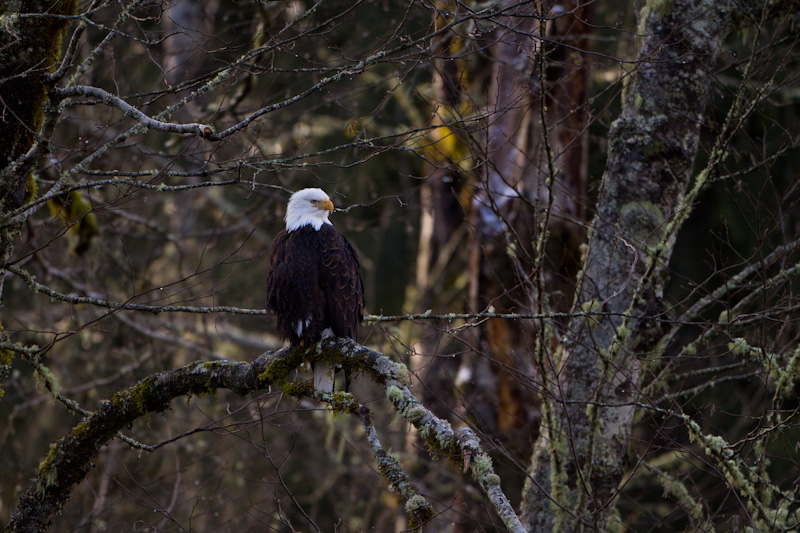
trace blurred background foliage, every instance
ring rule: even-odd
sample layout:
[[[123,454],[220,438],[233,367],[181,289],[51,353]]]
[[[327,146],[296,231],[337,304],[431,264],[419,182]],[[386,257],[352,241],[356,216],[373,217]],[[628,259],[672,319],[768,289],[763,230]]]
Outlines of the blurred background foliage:
[[[218,142],[149,130],[112,143],[136,123],[116,109],[84,97],[70,98],[54,135],[52,154],[36,171],[40,195],[68,171],[72,183],[124,178],[154,187],[144,188],[126,183],[89,187],[55,200],[26,220],[12,263],[60,293],[137,304],[263,309],[268,248],[282,225],[288,193],[308,186],[325,188],[339,209],[331,218],[360,253],[370,314],[479,311],[491,305],[501,312],[531,312],[498,297],[472,310],[467,296],[475,225],[470,222],[492,116],[488,90],[492,82],[491,22],[477,18],[430,37],[453,16],[488,8],[490,3],[358,1],[137,1],[114,3],[79,2],[78,12],[90,14],[71,22],[62,49],[80,22],[87,24],[77,45],[71,83],[101,87],[153,117],[170,109],[169,121],[210,123],[220,133],[267,105],[276,108]],[[403,505],[380,478],[357,420],[266,390],[256,398],[241,398],[227,392],[175,402],[169,412],[137,422],[126,434],[147,446],[168,442],[152,454],[114,440],[53,525],[56,531],[291,531],[390,531],[404,528]],[[729,55],[714,63],[713,103],[703,121],[703,146],[695,165],[701,170],[737,89],[772,82],[772,90],[729,140],[725,172],[706,190],[680,235],[666,296],[676,316],[747,264],[798,235],[798,37],[784,21],[732,36]],[[59,382],[62,394],[88,409],[145,376],[198,359],[250,360],[282,345],[274,334],[274,321],[261,314],[111,311],[95,305],[63,303],[29,288],[20,276],[6,275],[2,324],[14,341],[46,348],[40,358]],[[439,416],[478,426],[499,467],[506,492],[517,505],[535,434],[535,400],[525,404],[524,431],[502,433],[474,413],[469,383],[454,385],[461,355],[484,352],[464,321],[420,320],[365,324],[358,339],[424,374],[415,390]],[[631,443],[631,472],[620,498],[620,527],[633,531],[685,530],[692,521],[668,493],[663,479],[638,463],[645,456],[684,481],[701,497],[724,530],[738,530],[747,520],[715,468],[693,452],[684,430],[644,413]],[[696,418],[703,428],[736,442],[756,429],[769,402],[758,363],[732,356],[726,339],[714,339],[671,367],[678,379],[657,393]],[[595,4],[580,68],[588,74],[585,187],[573,200],[587,210],[574,231],[584,232],[604,169],[607,130],[618,114],[625,77],[636,71],[635,3]],[[80,420],[33,380],[31,367],[17,358],[0,403],[0,523],[4,523],[50,445]],[[354,391],[375,410],[382,438],[441,513],[430,530],[494,531],[502,526],[477,489],[439,457],[429,456],[368,383],[356,382]],[[421,249],[423,183],[439,175],[449,208],[436,230],[446,233],[434,249]],[[766,453],[773,481],[790,483],[798,463],[797,427],[792,424]],[[798,341],[796,320],[754,320],[752,341],[776,354]],[[796,313],[797,302],[791,285],[748,307],[759,311],[779,306]],[[746,288],[722,300],[707,314],[710,321],[745,297]],[[425,252],[428,284],[419,286],[419,256]],[[704,326],[685,327],[687,343]],[[532,399],[537,388],[520,378]],[[765,270],[767,278],[791,262]],[[794,398],[779,408],[798,409]]]

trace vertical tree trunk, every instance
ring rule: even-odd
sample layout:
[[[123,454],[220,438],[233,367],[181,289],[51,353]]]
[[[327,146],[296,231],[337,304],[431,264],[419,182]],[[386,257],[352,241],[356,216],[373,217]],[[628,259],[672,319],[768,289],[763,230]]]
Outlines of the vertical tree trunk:
[[[19,2],[0,2],[0,16],[4,17],[0,29],[0,215],[5,215],[27,203],[37,192],[32,172],[47,149],[34,150],[35,143],[44,123],[47,98],[44,76],[53,70],[60,58],[61,42],[68,20],[56,18],[24,18],[15,16],[21,8]],[[6,220],[0,227],[0,308],[2,308],[4,269],[10,258],[19,233],[19,223]],[[55,16],[76,14],[77,0],[39,0],[22,3],[25,13],[48,13]],[[5,375],[9,368],[6,361],[0,363],[0,381]],[[4,328],[0,323],[0,341],[5,337]],[[57,111],[50,109],[51,119]]]
[[[493,69],[488,98],[493,118],[488,125],[483,183],[475,198],[475,244],[484,254],[472,276],[472,293],[481,295],[479,309],[492,305],[497,311],[537,313],[550,310],[565,312],[572,303],[582,231],[577,223],[583,217],[586,180],[586,143],[588,76],[584,56],[590,8],[585,6],[570,10],[552,2],[543,4],[507,2],[503,26],[496,31],[491,46]],[[513,372],[499,370],[496,381],[497,429],[522,446],[537,435],[538,411],[529,384],[521,384]],[[531,355],[540,332],[535,324],[495,319],[487,321],[482,329],[484,349],[501,368],[515,368],[529,377],[536,373]],[[541,237],[543,257],[538,257],[537,242]],[[546,299],[539,281],[548,287]]]
[[[18,17],[19,4],[4,1],[0,7],[0,14],[5,18],[0,30],[0,112],[0,202],[4,214],[24,204],[34,187],[31,178],[31,170],[36,161],[24,157],[33,146],[44,120],[44,109],[47,96],[43,78],[56,64],[60,57],[60,43],[68,21],[56,18],[26,18]],[[77,7],[76,0],[42,0],[24,3],[24,13],[48,13],[55,16],[74,14]],[[5,263],[15,240],[16,228],[5,225],[0,246],[0,257]]]
[[[531,81],[535,67],[536,43],[533,37],[539,30],[535,4],[503,3],[505,16],[501,18],[504,27],[498,27],[491,37],[492,74],[490,80],[487,102],[493,118],[487,126],[485,160],[480,173],[481,182],[474,197],[474,215],[471,247],[481,256],[479,260],[471,261],[470,292],[477,296],[470,311],[479,312],[491,306],[499,312],[522,312],[529,308],[519,262],[507,252],[515,246],[521,254],[528,254],[532,226],[527,222],[534,217],[519,199],[520,194],[526,194],[526,183],[536,174],[538,163],[531,145],[531,124],[537,108],[532,100]],[[505,436],[507,442],[524,443],[535,423],[535,413],[526,410],[523,388],[509,368],[517,368],[527,351],[526,334],[519,326],[500,319],[490,319],[477,331],[479,338],[475,343],[481,347],[481,355],[462,360],[462,368],[469,364],[473,376],[473,395],[489,400],[474,403],[492,405],[492,418],[480,419],[482,430]]]
[[[663,312],[661,294],[676,233],[690,206],[681,205],[689,184],[710,85],[711,65],[725,34],[748,17],[758,20],[776,5],[750,1],[749,5],[703,0],[648,1],[641,10],[638,32],[641,37],[637,63],[624,98],[622,114],[609,131],[609,152],[583,266],[575,312],[594,310],[612,314],[599,318],[574,317],[569,323],[567,342],[551,355],[556,370],[548,378],[550,398],[559,398],[545,403],[541,435],[536,446],[523,499],[522,521],[532,531],[605,530],[622,475],[634,413],[633,401],[640,384],[641,368],[639,357],[658,358],[662,325],[653,318]],[[645,317],[641,319],[624,319],[620,314]]]

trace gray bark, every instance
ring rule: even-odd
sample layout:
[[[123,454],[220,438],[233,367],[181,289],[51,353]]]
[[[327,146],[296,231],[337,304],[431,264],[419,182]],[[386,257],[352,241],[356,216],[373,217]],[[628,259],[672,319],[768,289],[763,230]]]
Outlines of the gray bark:
[[[624,96],[622,114],[609,131],[609,152],[583,266],[575,311],[595,310],[617,315],[595,319],[572,318],[567,339],[552,357],[554,371],[549,377],[550,393],[560,401],[545,404],[541,434],[535,448],[522,503],[522,522],[531,531],[606,530],[623,471],[635,408],[632,404],[642,376],[639,356],[658,358],[663,324],[657,319],[664,310],[661,293],[676,235],[688,207],[682,201],[690,185],[702,119],[707,105],[713,61],[722,49],[722,39],[739,25],[798,10],[799,2],[716,2],[708,0],[650,0],[640,11],[638,61]]]

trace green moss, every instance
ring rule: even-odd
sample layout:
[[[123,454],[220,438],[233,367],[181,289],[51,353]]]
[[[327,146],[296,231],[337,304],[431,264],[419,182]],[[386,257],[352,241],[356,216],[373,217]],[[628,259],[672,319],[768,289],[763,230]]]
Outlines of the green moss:
[[[66,195],[57,196],[48,201],[48,207],[52,216],[60,218],[67,230],[67,234],[70,244],[70,251],[77,255],[82,255],[94,249],[100,234],[99,225],[91,204],[80,191],[73,191]]]
[[[423,407],[418,405],[409,409],[406,415],[407,420],[412,424],[416,426],[422,422],[427,415],[428,411]]]
[[[58,478],[57,461],[65,461],[63,447],[68,445],[70,440],[79,439],[84,439],[86,435],[92,428],[89,423],[82,421],[74,427],[70,434],[60,440],[56,443],[51,444],[49,451],[45,458],[40,463],[37,473],[36,489],[39,496],[43,496],[49,487],[56,485]]]
[[[480,479],[484,478],[489,474],[493,473],[493,466],[491,458],[485,454],[481,454],[474,458],[473,467],[477,477]]]
[[[411,515],[408,524],[408,529],[414,531],[418,531],[422,529],[422,527],[434,517],[434,511],[425,498],[415,493],[406,503],[405,509],[407,514]]]
[[[433,444],[430,440],[431,428],[429,424],[421,424],[418,428],[418,430],[423,439],[429,447],[434,448]]]
[[[629,327],[625,321],[618,327],[616,335],[617,341],[621,344],[625,344],[629,340],[631,335],[631,331]]]
[[[652,158],[666,153],[666,146],[664,142],[660,141],[653,141],[646,144],[642,147],[642,154],[647,158]]]
[[[72,431],[70,436],[63,438],[57,443],[51,444],[48,454],[40,463],[37,474],[39,479],[37,483],[37,491],[41,495],[45,492],[48,487],[55,485],[57,478],[57,469],[54,463],[60,451],[60,447],[67,438],[81,437],[85,435],[90,426],[85,422],[80,422]]]
[[[169,406],[169,402],[164,400],[156,392],[156,377],[147,377],[138,383],[130,390],[116,393],[110,401],[112,407],[122,413],[130,413],[131,418],[137,418],[145,415],[148,427],[150,423],[150,419],[149,415],[150,411],[163,411]]]
[[[644,201],[628,202],[621,207],[619,226],[623,233],[629,236],[635,246],[645,245],[651,253],[656,249],[663,239],[664,231],[664,216],[660,208],[652,202]]]
[[[293,349],[283,357],[275,358],[263,372],[258,377],[259,381],[263,382],[280,384],[285,382],[291,372],[299,366],[302,362],[302,350],[297,349]]]
[[[36,489],[39,496],[43,496],[48,487],[55,485],[57,478],[57,468],[53,465],[58,449],[58,445],[54,443],[50,445],[50,449],[47,455],[40,464],[38,471],[38,477]]]
[[[59,381],[45,365],[40,364],[36,366],[36,372],[35,377],[38,383],[44,386],[53,396],[57,396],[60,392],[61,389]]]
[[[411,379],[409,371],[405,364],[400,363],[396,365],[393,375],[394,378],[405,386],[409,386],[411,383]]]
[[[157,396],[154,390],[155,379],[150,377],[143,380],[137,384],[132,391],[130,397],[130,401],[133,405],[135,407],[134,414],[139,415],[145,414],[149,412],[150,408],[157,400]]]
[[[53,443],[50,447],[49,451],[47,455],[42,461],[39,466],[38,471],[38,475],[42,476],[46,475],[51,468],[53,460],[57,451],[57,444]]]
[[[579,264],[582,265],[584,264],[587,257],[588,252],[589,248],[588,244],[586,242],[582,242],[579,246],[578,248],[579,254]]]
[[[354,414],[360,406],[360,404],[353,395],[347,392],[340,391],[333,394],[330,402],[329,403],[332,409],[335,414]]]
[[[591,329],[595,328],[598,324],[597,319],[590,315],[602,306],[602,302],[597,299],[591,299],[581,303],[580,307],[582,312],[586,314],[585,321],[588,327]]]
[[[83,421],[77,425],[72,429],[71,435],[78,438],[83,438],[91,428],[91,426],[87,422]]]
[[[790,396],[794,389],[794,383],[800,373],[800,347],[799,345],[790,357],[788,362],[783,369],[779,369],[778,378],[775,383],[776,398],[784,398]]]
[[[27,182],[25,188],[25,196],[24,203],[28,204],[36,198],[38,194],[38,182],[33,172],[30,172],[27,178]]]
[[[597,413],[597,407],[596,403],[592,402],[589,402],[586,407],[586,411],[588,419],[594,422],[596,420],[595,417]],[[593,428],[596,432],[598,428],[594,427],[596,428]]]
[[[10,365],[13,360],[14,351],[7,349],[0,349],[0,365]]]
[[[500,477],[498,475],[494,473],[490,473],[485,477],[485,481],[487,485],[491,486],[495,486],[500,485],[501,481]]]
[[[13,350],[7,349],[0,349],[0,365],[9,365],[12,363],[14,356]],[[4,326],[0,321],[0,341],[5,342],[10,342]]]
[[[38,13],[46,12],[55,15],[74,15],[77,10],[78,0],[39,1],[21,2],[4,2],[0,6],[5,16],[3,22],[5,32],[15,36],[14,40],[0,47],[0,79],[6,80],[3,86],[4,101],[17,120],[11,121],[0,121],[0,168],[5,168],[8,164],[26,153],[34,143],[44,121],[44,108],[47,101],[45,86],[40,74],[43,66],[51,72],[56,68],[61,54],[61,40],[70,21],[57,18],[30,18],[24,19],[14,16],[19,11]],[[0,200],[6,208],[16,208],[35,197],[36,187],[31,171],[17,174],[13,172],[0,176]],[[21,71],[29,74],[16,76]]]
[[[728,348],[733,355],[741,357],[750,354],[751,348],[743,338],[736,338],[728,344]]]
[[[308,383],[302,382],[287,382],[280,386],[281,391],[287,396],[297,398],[303,398],[313,396],[314,389],[313,386]]]
[[[651,12],[656,14],[661,17],[665,16],[672,12],[673,8],[673,0],[649,0],[647,3],[650,7]]]
[[[407,513],[412,513],[419,509],[419,508],[426,507],[429,505],[427,501],[422,495],[416,494],[407,500],[405,505],[405,509]]]
[[[659,18],[663,18],[674,10],[673,0],[648,0],[642,8],[639,14],[639,19],[638,32],[640,35],[646,33],[646,26],[651,13]]]
[[[582,311],[587,314],[591,313],[598,309],[602,304],[602,302],[596,299],[592,299],[582,303],[581,306]]]
[[[386,389],[386,394],[389,400],[396,404],[403,400],[403,393],[401,389],[397,386],[391,385]]]

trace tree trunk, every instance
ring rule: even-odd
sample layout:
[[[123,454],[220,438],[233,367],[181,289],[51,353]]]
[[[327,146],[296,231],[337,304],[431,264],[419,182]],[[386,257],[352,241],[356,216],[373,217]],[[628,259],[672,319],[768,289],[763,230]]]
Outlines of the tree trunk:
[[[61,39],[69,20],[57,18],[18,18],[19,3],[1,2],[0,15],[3,19],[0,29],[0,215],[4,216],[30,201],[37,194],[33,171],[46,150],[46,143],[35,144],[45,122],[47,112],[53,125],[57,112],[53,109],[46,110],[47,94],[43,76],[53,70],[60,56]],[[4,271],[19,235],[20,223],[6,219],[0,227],[0,308],[2,308]],[[54,15],[74,15],[77,8],[77,0],[38,0],[24,3],[26,13],[48,13]],[[0,380],[7,375],[10,361],[3,360],[0,364]],[[5,340],[5,329],[0,323],[0,340]]]
[[[638,60],[624,97],[622,114],[610,129],[608,159],[590,232],[575,312],[600,311],[604,316],[571,318],[566,342],[549,356],[556,371],[546,378],[552,400],[544,404],[541,434],[535,448],[522,503],[522,522],[531,531],[606,530],[622,475],[635,408],[632,404],[641,383],[641,355],[656,360],[664,347],[659,345],[663,324],[656,319],[665,311],[660,298],[675,237],[691,206],[683,202],[689,185],[711,81],[713,58],[720,52],[723,37],[741,23],[798,8],[798,2],[750,2],[746,5],[706,0],[649,1],[640,11]]]
[[[492,306],[499,312],[566,312],[572,304],[582,230],[578,224],[584,213],[586,177],[588,74],[584,51],[588,49],[586,20],[590,15],[590,7],[582,6],[568,13],[563,7],[550,1],[544,5],[507,3],[502,27],[497,29],[490,47],[493,61],[488,100],[494,118],[487,126],[486,155],[481,187],[476,196],[474,247],[484,253],[472,275],[472,293],[482,296],[474,312]],[[537,434],[539,411],[530,383],[538,380],[531,355],[542,329],[540,324],[491,319],[481,328],[483,349],[496,365],[497,429],[522,450]],[[532,379],[522,384],[515,373],[506,371],[511,367]]]

